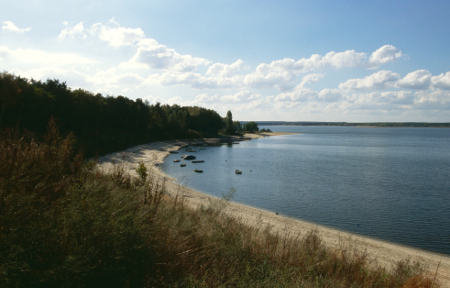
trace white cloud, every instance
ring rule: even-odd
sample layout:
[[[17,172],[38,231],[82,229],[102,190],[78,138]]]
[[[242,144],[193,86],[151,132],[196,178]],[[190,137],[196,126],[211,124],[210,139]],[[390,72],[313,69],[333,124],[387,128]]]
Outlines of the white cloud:
[[[56,66],[63,67],[67,65],[80,65],[93,64],[97,62],[92,59],[87,58],[74,53],[60,53],[48,52],[40,50],[32,49],[24,49],[20,48],[16,49],[11,49],[5,46],[0,46],[0,54],[4,61],[19,64],[33,65],[37,65],[41,67],[46,65],[51,66]]]
[[[147,38],[139,41],[137,45],[137,50],[131,60],[131,61],[136,62],[143,63],[154,69],[170,69],[183,72],[192,71],[201,66],[206,66],[211,62],[206,59],[192,56],[188,54],[180,54],[173,49],[159,43],[153,39]]]
[[[369,60],[365,52],[358,52],[354,50],[348,50],[340,52],[331,51],[322,56],[318,54],[314,54],[307,58],[301,58],[297,60],[290,58],[275,60],[269,63],[262,63],[257,66],[254,72],[248,74],[244,80],[245,84],[257,88],[275,87],[284,90],[294,87],[298,76],[305,73],[331,68],[340,69],[346,68],[363,67],[369,68],[374,66],[384,64],[393,61],[401,56],[403,52],[391,45],[384,45],[372,53]]]
[[[293,84],[296,75],[300,73],[295,69],[295,60],[287,58],[280,60],[274,61],[269,64],[263,63],[257,66],[254,72],[247,74],[244,78],[244,84],[252,87],[259,88],[275,87],[282,90],[286,88],[290,88]]]
[[[421,89],[425,89],[429,88],[431,80],[431,74],[429,71],[421,69],[422,70],[417,70],[409,73],[397,82],[397,86],[404,88]]]
[[[337,89],[333,89],[325,88],[319,91],[307,88],[305,88],[300,84],[292,91],[279,94],[273,98],[275,102],[280,103],[282,102],[287,103],[292,103],[287,106],[294,106],[294,102],[295,103],[301,102],[302,104],[309,103],[330,103],[338,101],[342,98],[341,92]]]
[[[434,87],[442,89],[450,89],[450,70],[449,72],[443,73],[439,75],[435,76],[432,77],[431,80],[433,84]]]
[[[319,97],[318,96],[318,92],[314,90],[308,88],[304,88],[300,86],[297,86],[293,91],[287,92],[282,93],[274,97],[274,100],[278,102],[296,102],[305,101],[303,102],[312,101]]]
[[[354,50],[347,50],[342,52],[336,52],[332,51],[328,53],[321,59],[320,64],[324,66],[328,65],[338,69],[343,68],[360,66],[365,63],[367,57],[365,52],[357,52]]]
[[[383,92],[381,93],[379,98],[381,102],[383,102],[392,104],[407,105],[412,105],[415,99],[415,95],[416,94],[411,91],[400,90],[398,91],[389,91]]]
[[[209,66],[209,67],[206,73],[207,76],[222,77],[229,77],[234,75],[242,70],[244,62],[240,59],[239,59],[234,62],[230,64],[219,63],[215,63]]]
[[[154,39],[146,37],[144,31],[140,28],[132,28],[120,26],[118,22],[113,19],[106,24],[100,23],[96,23],[85,29],[83,22],[78,23],[72,27],[69,26],[61,30],[58,39],[64,39],[70,37],[77,37],[86,38],[89,36],[96,38],[109,44],[109,46],[117,48],[127,46],[136,49],[134,55],[130,60],[131,62],[142,63],[154,69],[168,69],[181,72],[192,71],[199,67],[211,64],[207,59],[192,56],[192,55],[179,53],[173,49],[159,43]]]
[[[345,90],[360,90],[362,89],[366,90],[377,89],[381,89],[385,88],[389,86],[393,86],[396,80],[398,80],[400,76],[399,74],[394,72],[385,70],[381,70],[363,78],[351,79],[339,84],[339,88]]]
[[[309,84],[317,82],[321,79],[322,79],[324,75],[323,74],[315,73],[311,73],[313,74],[308,74],[303,77],[299,85],[301,87],[303,87]]]
[[[373,52],[370,57],[369,62],[372,65],[377,66],[391,62],[401,57],[403,52],[399,50],[399,49],[392,45],[384,45],[378,49]]]
[[[67,81],[71,87],[78,86],[96,92],[128,96],[184,105],[200,105],[225,113],[229,108],[238,119],[255,117],[260,119],[311,120],[318,115],[324,120],[339,120],[346,115],[365,115],[369,113],[398,113],[406,111],[442,111],[450,107],[450,71],[434,76],[427,70],[416,70],[401,76],[396,72],[384,70],[344,81],[337,86],[326,87],[325,83],[343,70],[345,76],[353,68],[353,72],[375,68],[395,60],[402,56],[402,51],[391,45],[384,45],[372,52],[349,50],[316,54],[301,58],[283,58],[249,67],[241,58],[229,63],[216,62],[205,58],[183,53],[178,50],[160,43],[155,39],[148,37],[140,27],[123,27],[113,19],[108,22],[89,25],[81,22],[70,25],[65,23],[58,36],[59,40],[81,39],[86,41],[71,41],[71,46],[88,44],[97,53],[104,51],[110,60],[100,62],[76,53],[57,53],[34,49],[15,49],[0,45],[0,63],[2,68],[21,75],[38,79],[57,78]]]
[[[415,109],[426,109],[443,110],[448,112],[450,108],[450,91],[446,90],[435,90],[433,91],[419,91],[416,96],[415,105]]]
[[[62,40],[66,38],[73,38],[77,36],[81,36],[81,38],[85,38],[87,37],[87,33],[85,30],[83,22],[80,22],[76,24],[72,27],[69,27],[67,22],[62,23],[67,27],[63,29],[62,29],[58,36],[58,39]]]
[[[320,101],[331,102],[335,102],[341,99],[342,97],[341,91],[337,90],[339,89],[333,89],[325,88],[321,90],[320,90],[317,96],[317,100]]]
[[[110,22],[114,26],[110,26],[99,23],[94,24],[90,29],[90,33],[98,36],[100,40],[107,42],[110,46],[114,47],[129,46],[133,45],[137,43],[145,37],[144,32],[141,28],[131,28],[123,27],[119,26],[117,22],[111,21]]]
[[[194,102],[198,104],[207,103],[207,104],[216,103],[222,103],[222,104],[226,103],[230,104],[243,103],[254,102],[252,101],[258,100],[262,98],[260,94],[254,93],[249,90],[242,90],[232,94],[226,94],[222,95],[218,94],[211,94],[205,93],[199,94],[195,97]]]
[[[32,29],[30,28],[32,27],[20,28],[17,26],[11,21],[3,21],[2,28],[2,30],[17,33],[23,33],[28,32]]]
[[[134,45],[140,40],[145,38],[144,31],[140,28],[133,28],[123,27],[119,25],[116,21],[112,19],[108,24],[98,23],[93,24],[89,27],[85,28],[84,23],[80,22],[72,26],[69,26],[67,21],[63,22],[64,27],[59,34],[58,39],[62,40],[66,38],[80,38],[85,39],[89,36],[95,37],[99,39],[108,43],[111,47],[115,47],[130,46]]]

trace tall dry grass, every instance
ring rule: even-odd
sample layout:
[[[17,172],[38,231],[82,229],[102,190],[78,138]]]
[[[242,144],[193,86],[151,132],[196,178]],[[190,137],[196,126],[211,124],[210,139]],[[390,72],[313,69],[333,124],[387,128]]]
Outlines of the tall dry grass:
[[[164,191],[164,184],[141,164],[137,168],[139,178],[133,179],[118,166],[113,173],[106,175],[96,170],[93,164],[86,163],[72,151],[71,137],[61,139],[52,123],[45,143],[11,133],[3,134],[0,141],[0,287],[298,287],[436,287],[417,265],[401,261],[393,272],[380,268],[373,268],[364,255],[351,250],[332,251],[325,247],[316,233],[310,232],[304,235],[277,235],[272,233],[269,227],[253,228],[221,213],[226,201],[213,202],[210,206],[195,210],[189,209],[180,197],[169,197]]]

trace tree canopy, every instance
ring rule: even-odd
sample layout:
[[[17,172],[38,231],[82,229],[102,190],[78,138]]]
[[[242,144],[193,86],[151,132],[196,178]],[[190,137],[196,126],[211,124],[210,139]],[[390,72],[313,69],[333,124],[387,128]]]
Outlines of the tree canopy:
[[[244,124],[244,131],[251,132],[257,132],[259,131],[258,124],[256,122],[250,121],[252,122],[248,122]]]
[[[49,119],[54,118],[61,133],[66,134],[71,132],[76,136],[78,146],[87,156],[100,155],[151,141],[169,139],[215,136],[225,123],[218,113],[212,110],[199,107],[181,107],[177,105],[162,105],[158,103],[154,105],[140,99],[132,100],[122,96],[112,97],[94,93],[81,89],[73,90],[67,87],[66,83],[58,80],[48,80],[44,82],[31,80],[6,73],[0,73],[0,129],[9,128],[16,128],[30,131],[39,137],[45,133]]]

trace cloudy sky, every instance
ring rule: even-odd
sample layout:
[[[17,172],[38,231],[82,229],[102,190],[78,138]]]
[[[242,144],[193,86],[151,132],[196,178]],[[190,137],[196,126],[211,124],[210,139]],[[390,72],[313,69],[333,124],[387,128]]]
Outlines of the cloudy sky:
[[[56,78],[67,82],[68,86],[115,96],[123,95],[133,99],[140,98],[153,102],[186,105],[198,105],[214,109],[223,115],[230,109],[237,120],[341,121],[409,121],[450,122],[450,1],[401,1],[345,1],[276,1],[260,0],[174,1],[170,0],[136,1],[70,1],[16,0],[2,2],[0,13],[0,70],[35,79]]]

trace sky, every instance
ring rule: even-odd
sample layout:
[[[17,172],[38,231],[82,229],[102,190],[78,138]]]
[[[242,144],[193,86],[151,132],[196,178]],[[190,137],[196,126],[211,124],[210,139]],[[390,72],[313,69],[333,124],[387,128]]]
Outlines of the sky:
[[[114,96],[122,95],[132,99],[140,98],[151,103],[194,105],[214,109],[224,116],[227,110],[232,110],[234,120],[382,122],[393,121],[450,122],[450,1],[444,0],[417,1],[391,0],[353,1],[317,0],[313,1],[223,0],[210,1],[172,0],[112,1],[16,0],[2,3],[0,13],[0,71],[38,80],[57,79],[66,82],[69,87]]]

